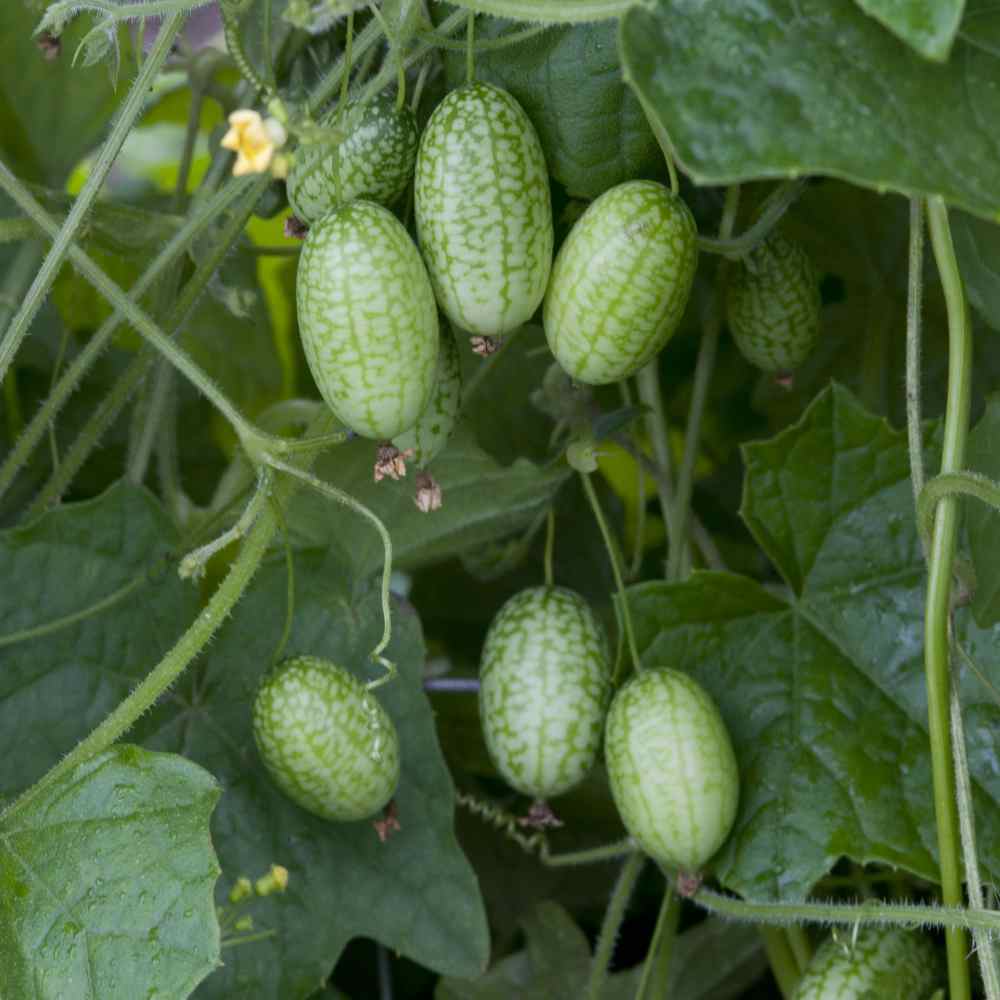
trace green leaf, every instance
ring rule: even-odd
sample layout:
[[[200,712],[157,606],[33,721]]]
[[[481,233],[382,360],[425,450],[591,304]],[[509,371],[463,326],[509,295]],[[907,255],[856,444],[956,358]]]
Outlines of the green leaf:
[[[121,745],[85,761],[64,779],[0,820],[0,877],[4,889],[0,912],[0,992],[7,997],[58,997],[62,1000],[99,1000],[110,997],[186,997],[219,962],[219,931],[212,890],[220,871],[209,836],[209,819],[220,792],[215,780],[199,767],[174,755],[150,753],[134,746]]]
[[[543,23],[578,23],[617,18],[633,4],[636,0],[451,0],[454,5],[477,13],[518,20]]]
[[[639,645],[645,664],[667,664],[689,670],[715,697],[731,730],[741,767],[741,805],[732,837],[717,859],[716,875],[731,888],[757,899],[800,899],[841,856],[902,867],[932,881],[937,880],[936,843],[926,726],[922,638],[925,573],[914,521],[905,436],[863,410],[845,390],[836,387],[820,395],[798,424],[768,441],[745,447],[747,475],[742,512],[745,522],[790,586],[787,595],[732,574],[700,573],[682,585],[644,584],[630,591]],[[978,783],[976,809],[983,833],[980,861],[990,871],[1000,870],[1000,845],[985,833],[1000,823],[1000,785],[991,764],[999,710],[989,690],[967,676],[963,687],[972,774]],[[958,628],[987,676],[997,676],[996,632],[979,633],[961,617]]]
[[[947,59],[961,21],[965,0],[855,0],[863,10],[882,23],[891,31],[927,59],[942,61]]]
[[[563,907],[548,900],[535,906],[522,921],[527,947],[498,961],[490,971],[475,981],[443,979],[437,987],[434,1000],[507,1000],[514,995],[523,1000],[574,1000],[585,995],[591,960],[589,942]],[[692,1000],[728,1000],[738,996],[759,977],[767,965],[757,929],[709,919],[679,935],[674,942],[668,982],[661,995]],[[643,970],[641,965],[630,970],[610,975],[601,994],[603,1000],[634,1000]]]
[[[385,522],[393,542],[395,564],[402,568],[413,568],[505,536],[523,526],[547,504],[569,473],[564,465],[543,469],[521,458],[508,467],[501,467],[470,440],[469,435],[461,430],[428,468],[443,491],[443,508],[437,512],[421,513],[414,503],[414,475],[412,468],[405,480],[373,483],[374,441],[360,439],[335,448],[317,463],[316,473],[371,508]],[[306,489],[295,498],[288,513],[289,528],[299,544],[333,546],[356,576],[365,576],[382,567],[382,544],[376,531],[356,513]]]
[[[64,506],[23,527],[0,533],[0,562],[13,585],[0,588],[0,751],[6,766],[0,774],[0,794],[10,795],[33,782],[102,720],[162,656],[197,611],[196,595],[171,569],[178,538],[157,502],[146,491],[119,483],[94,501]]]
[[[539,135],[550,173],[575,197],[592,199],[618,183],[641,176],[655,177],[663,172],[663,157],[637,100],[622,79],[616,43],[617,26],[611,22],[555,28],[515,47],[476,55],[476,77],[508,89],[524,107]],[[450,86],[458,86],[465,78],[465,59],[454,52],[446,62]],[[510,26],[502,21],[489,21],[477,30],[477,38],[492,38],[503,34]]]
[[[220,888],[220,903],[238,875],[254,878],[277,862],[290,872],[288,892],[254,901],[250,911],[256,931],[274,931],[274,937],[227,950],[225,968],[206,983],[200,997],[297,999],[309,996],[325,979],[348,940],[365,935],[441,973],[472,975],[484,967],[488,954],[488,932],[476,878],[454,840],[453,787],[437,743],[433,717],[422,687],[424,649],[419,622],[411,607],[393,608],[393,640],[385,654],[396,663],[400,675],[377,694],[396,724],[400,735],[402,774],[396,800],[401,829],[381,844],[370,822],[328,823],[298,808],[272,785],[256,752],[251,731],[249,705],[260,678],[268,666],[285,621],[287,587],[283,559],[262,570],[197,669],[185,677],[170,700],[143,721],[141,731],[154,746],[183,751],[218,775],[226,790],[216,814],[213,835],[227,880]],[[295,620],[285,655],[309,654],[329,658],[369,679],[381,671],[368,657],[383,628],[375,585],[356,583],[334,552],[312,552],[295,557]]]
[[[984,628],[1000,624],[1000,513],[975,499],[962,500],[967,518],[969,546],[976,577],[976,586],[973,596],[972,610],[978,624]],[[1000,478],[1000,453],[997,448],[1000,432],[1000,397],[992,396],[987,401],[985,412],[969,436],[967,467],[996,481]]]
[[[631,8],[622,18],[620,39],[626,76],[666,129],[679,162],[698,184],[726,184],[754,178],[828,173],[877,190],[939,196],[976,214],[993,218],[1000,213],[1000,147],[994,130],[982,125],[1000,116],[1000,91],[993,86],[997,73],[996,48],[971,35],[960,38],[947,65],[931,65],[853,5],[822,0],[764,0],[753,5],[726,5],[724,9],[700,0],[659,0]],[[981,2],[972,6],[980,32],[995,32],[1000,13]]]
[[[19,0],[0,4],[0,38],[6,39],[4,57],[0,62],[0,155],[13,171],[26,179],[60,187],[78,160],[100,141],[118,100],[105,69],[100,66],[85,68],[71,65],[72,53],[89,28],[82,20],[68,28],[62,40],[63,52],[55,61],[47,61],[31,38],[37,22],[29,7]]]

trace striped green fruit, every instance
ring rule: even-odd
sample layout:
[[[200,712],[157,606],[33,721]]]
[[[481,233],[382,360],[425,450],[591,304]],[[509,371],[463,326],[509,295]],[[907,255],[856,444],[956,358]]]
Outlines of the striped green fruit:
[[[415,212],[419,240],[439,303],[448,317],[460,328],[479,335],[500,335],[518,327],[530,318],[542,300],[550,272],[553,246],[553,225],[547,169],[537,135],[523,109],[507,91],[482,83],[473,83],[450,92],[434,111],[421,138],[415,177]]]
[[[669,668],[655,668],[637,674],[617,692],[606,719],[605,756],[612,793],[624,826],[646,852],[662,866],[693,874],[698,873],[724,842],[733,825],[739,797],[739,776],[730,737],[716,706],[706,691],[687,675]]]
[[[449,440],[457,420],[461,404],[462,379],[459,349],[451,330],[442,330],[436,382],[429,404],[412,427],[395,438],[392,443],[402,452],[412,449],[413,453],[412,459],[418,468],[425,468],[441,451]]]
[[[387,209],[361,199],[332,212],[311,227],[300,255],[297,276],[297,310],[300,335],[311,373],[324,399],[342,422],[360,435],[386,441],[412,426],[428,404],[435,384],[439,346],[438,318],[433,293],[420,254],[402,225]]]
[[[324,819],[344,821],[368,818],[388,803],[398,784],[400,764],[398,736],[393,722],[377,700],[352,673],[337,664],[310,656],[302,656],[281,662],[265,675],[252,706],[252,727],[258,751],[273,781],[287,796],[304,809]]]
[[[341,204],[360,198],[388,205],[401,195],[413,175],[418,141],[418,132],[414,114],[407,108],[398,109],[394,98],[383,94],[359,109],[352,105],[347,109],[349,133],[338,147],[329,143],[304,144],[296,151],[294,164],[287,179],[288,200],[296,216],[305,223],[312,224],[338,205],[337,180],[339,168]],[[332,124],[332,116],[323,124]]]
[[[662,349],[679,325],[691,292],[698,256],[695,221],[685,203],[661,184],[650,181],[630,181],[612,188],[597,198],[575,224],[556,258],[544,304],[544,325],[549,348],[573,380],[594,386],[618,381],[638,371]]]
[[[922,934],[897,928],[865,927],[860,930],[854,942],[850,933],[828,938],[817,950],[793,995],[793,1000],[926,1000],[941,980],[942,969],[938,954],[931,940]]]
[[[601,625],[583,598],[566,588],[546,586],[523,590],[505,603],[490,625],[482,655],[480,682],[480,715],[487,748],[495,766],[512,787],[525,794],[541,799],[561,794],[579,783],[593,766],[600,746],[602,727],[611,691],[606,639]]]
[[[726,299],[727,321],[737,347],[750,363],[768,373],[788,373],[799,367],[813,350],[819,336],[821,300],[817,275],[809,255],[802,247],[778,234],[773,234],[733,268],[728,285]]]

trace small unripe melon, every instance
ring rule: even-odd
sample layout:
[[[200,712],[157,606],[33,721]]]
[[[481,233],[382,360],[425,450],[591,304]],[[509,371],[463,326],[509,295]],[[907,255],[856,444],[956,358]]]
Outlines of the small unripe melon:
[[[252,713],[253,731],[258,750],[272,781],[295,803],[321,818],[340,821],[365,819],[382,809],[395,793],[400,773],[399,742],[395,725],[373,694],[350,671],[332,662],[309,656],[300,656],[279,663],[266,674],[255,697]]]
[[[483,649],[480,678],[480,713],[486,745],[497,769],[512,787],[524,794],[543,799],[563,793],[579,783],[593,766],[600,746],[603,724],[611,691],[606,639],[601,625],[583,597],[563,587],[545,586],[524,589],[506,602],[492,622]]]
[[[624,825],[646,853],[663,866],[696,875],[727,839],[735,818],[739,796],[739,775],[730,737],[717,707],[707,692],[687,674],[663,667],[640,671],[617,692],[608,713],[605,734],[605,756],[612,793]]]

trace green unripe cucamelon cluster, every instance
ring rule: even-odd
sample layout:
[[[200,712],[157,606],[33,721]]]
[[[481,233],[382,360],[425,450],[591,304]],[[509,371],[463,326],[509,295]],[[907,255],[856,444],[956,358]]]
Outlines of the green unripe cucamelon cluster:
[[[639,672],[616,693],[607,717],[605,736],[605,756],[612,793],[624,825],[646,853],[663,866],[696,875],[725,841],[734,822],[739,796],[739,776],[730,737],[718,709],[706,691],[688,675],[669,668],[655,668]]]
[[[942,967],[932,941],[923,934],[898,928],[864,927],[853,941],[849,933],[830,937],[819,947],[793,994],[793,1000],[927,1000],[941,980]]]
[[[352,105],[347,108],[346,120],[351,127],[346,137],[338,146],[328,143],[304,144],[297,149],[295,162],[287,180],[288,200],[297,217],[306,224],[313,224],[337,206],[361,198],[388,206],[403,193],[413,174],[418,142],[418,132],[415,117],[407,107],[397,108],[395,98],[389,95],[380,95],[359,109]]]
[[[310,370],[323,397],[341,422],[362,435],[384,441],[412,427],[429,402],[435,384],[439,346],[437,309],[427,273],[417,249],[404,228],[389,210],[367,201],[355,201],[323,217],[309,232],[300,256],[297,279],[297,310],[301,338]]]
[[[549,346],[559,363],[575,381],[596,385],[618,381],[638,371],[662,349],[680,322],[690,294],[697,263],[696,225],[684,201],[660,184],[650,181],[632,181],[613,187],[593,202],[574,226],[556,258],[544,304],[544,327]]]
[[[726,298],[727,321],[737,347],[750,363],[768,373],[788,373],[799,367],[814,349],[819,333],[821,300],[817,275],[809,255],[802,247],[778,234],[772,234],[743,260],[735,264],[730,274]]]
[[[505,90],[476,82],[451,91],[433,112],[421,139],[415,175],[415,211],[419,241],[440,306],[456,326],[477,335],[500,335],[518,327],[529,319],[542,300],[550,272],[554,238],[547,168],[537,135],[520,104]]]
[[[281,662],[265,675],[253,704],[253,733],[261,757],[274,783],[299,806],[322,818],[340,821],[365,819],[387,805],[398,783],[400,765],[398,736],[393,722],[376,699],[353,674],[337,664],[314,657],[302,656]]]
[[[506,781],[521,793],[542,799],[561,794],[579,783],[593,766],[600,746],[603,722],[612,690],[604,630],[585,601],[577,593],[560,587],[546,586],[526,589],[506,602],[492,622],[483,649],[480,679],[480,714],[489,754]]]

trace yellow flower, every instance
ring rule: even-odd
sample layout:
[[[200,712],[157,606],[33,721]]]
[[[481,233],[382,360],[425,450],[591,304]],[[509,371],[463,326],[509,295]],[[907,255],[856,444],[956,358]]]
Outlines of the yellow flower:
[[[221,141],[222,147],[236,152],[237,158],[233,168],[234,176],[265,172],[271,166],[275,151],[283,145],[287,137],[283,126],[273,118],[263,119],[256,110],[241,109],[229,114],[230,129]]]

